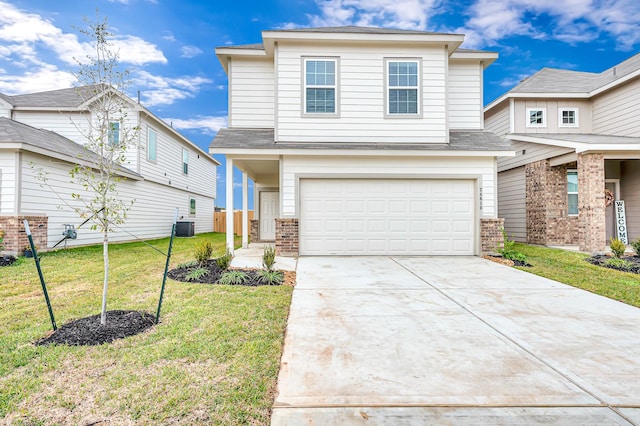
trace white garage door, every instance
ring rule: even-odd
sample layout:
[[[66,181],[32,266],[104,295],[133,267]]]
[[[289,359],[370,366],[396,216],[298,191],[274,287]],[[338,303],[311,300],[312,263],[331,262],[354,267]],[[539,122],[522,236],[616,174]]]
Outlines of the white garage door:
[[[474,255],[474,212],[474,180],[376,179],[301,179],[299,188],[300,200],[299,231],[300,255]]]

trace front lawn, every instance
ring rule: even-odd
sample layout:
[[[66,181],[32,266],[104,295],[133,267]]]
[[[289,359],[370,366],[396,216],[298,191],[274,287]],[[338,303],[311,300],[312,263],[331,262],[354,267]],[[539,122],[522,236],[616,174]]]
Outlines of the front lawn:
[[[23,259],[16,265],[0,269],[0,423],[29,424],[85,424],[105,422],[111,424],[268,424],[275,388],[292,289],[288,286],[265,286],[257,287],[192,284],[167,280],[160,324],[141,334],[104,345],[91,347],[35,346],[34,342],[47,334],[51,326],[33,260]],[[102,287],[102,246],[93,246],[44,254],[41,261],[58,326],[71,320],[99,313]],[[165,260],[163,256],[138,242],[110,245],[111,275],[107,310],[144,310],[155,315]],[[205,234],[192,238],[176,238],[171,266],[193,259],[194,243],[208,238],[221,253],[225,243],[225,234]],[[166,252],[169,239],[150,242]]]
[[[635,306],[640,308],[640,275],[593,265],[584,260],[590,256],[585,254],[550,248],[516,243],[515,249],[525,254],[532,267],[517,267],[519,269],[573,286]]]

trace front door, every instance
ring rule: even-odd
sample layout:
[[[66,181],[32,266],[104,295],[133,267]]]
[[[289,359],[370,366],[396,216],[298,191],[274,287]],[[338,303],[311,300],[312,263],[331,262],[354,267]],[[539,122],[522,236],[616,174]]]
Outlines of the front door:
[[[613,238],[617,238],[616,232],[615,219],[615,215],[614,206],[612,202],[611,205],[607,206],[605,211],[606,235],[606,244],[608,245],[612,237]],[[605,182],[605,190],[610,191],[613,195],[615,200],[619,200],[619,194],[618,181],[610,180]]]
[[[259,229],[260,235],[260,240],[271,241],[275,240],[275,220],[279,215],[279,192],[260,192],[260,209],[259,213],[260,217],[260,225]]]

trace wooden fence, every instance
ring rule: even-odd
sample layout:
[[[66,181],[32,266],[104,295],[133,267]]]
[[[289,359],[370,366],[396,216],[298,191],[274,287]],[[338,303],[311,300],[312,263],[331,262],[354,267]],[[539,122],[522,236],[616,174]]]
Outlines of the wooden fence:
[[[219,212],[214,212],[214,232],[226,233],[226,211],[221,211]],[[241,236],[242,234],[242,210],[234,210],[234,234]],[[248,213],[248,218],[250,222],[253,219],[254,213],[251,209]]]

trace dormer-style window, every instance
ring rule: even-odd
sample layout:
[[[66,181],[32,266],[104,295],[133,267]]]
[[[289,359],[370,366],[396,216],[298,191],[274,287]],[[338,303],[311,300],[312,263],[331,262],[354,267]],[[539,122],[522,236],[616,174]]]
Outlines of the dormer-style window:
[[[387,103],[386,112],[388,116],[416,116],[420,114],[420,93],[419,64],[418,60],[406,59],[401,60],[393,59],[388,59],[386,62]]]
[[[527,108],[527,127],[546,127],[546,108]]]
[[[337,114],[337,59],[323,58],[304,58],[304,114]]]
[[[560,108],[559,111],[559,127],[578,127],[578,108]]]

